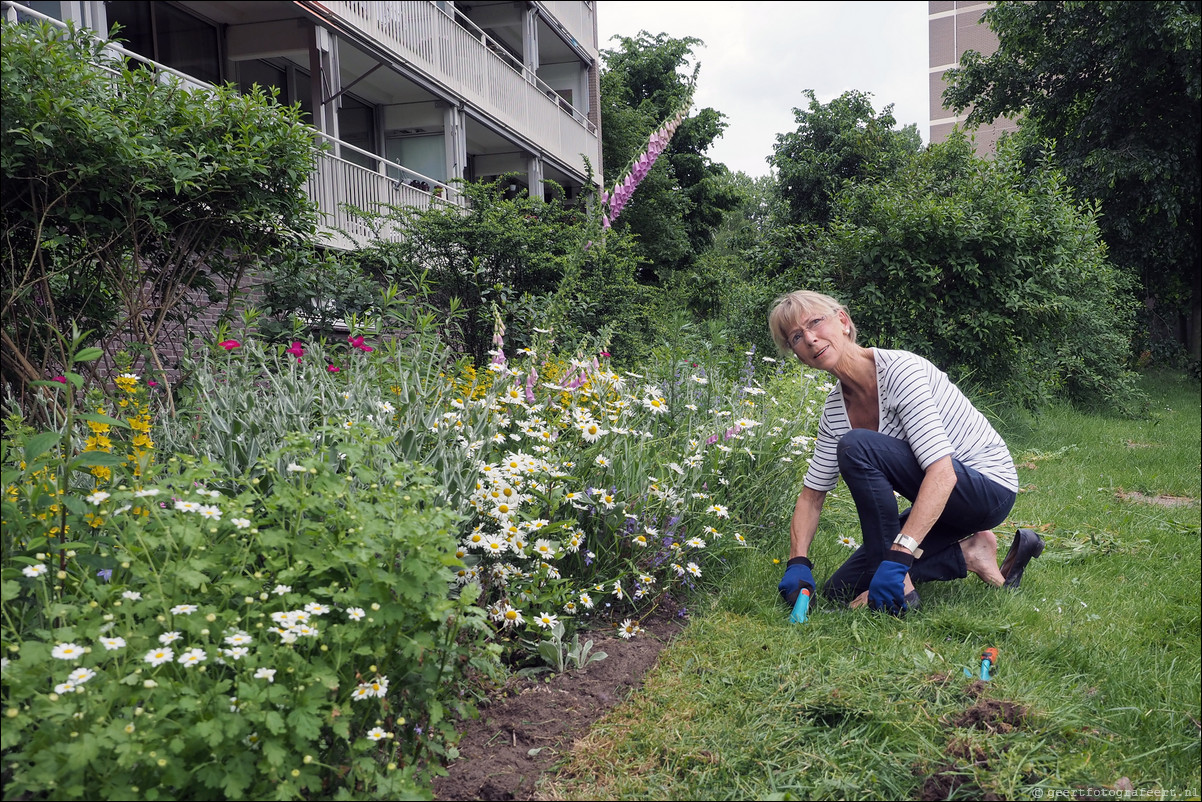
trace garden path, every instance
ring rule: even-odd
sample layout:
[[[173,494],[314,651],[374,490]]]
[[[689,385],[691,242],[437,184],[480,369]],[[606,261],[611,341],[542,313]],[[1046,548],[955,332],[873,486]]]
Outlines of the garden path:
[[[581,640],[594,639],[594,649],[606,652],[606,659],[589,664],[585,669],[552,676],[543,675],[510,682],[480,706],[480,718],[463,724],[459,758],[448,767],[449,775],[435,780],[434,791],[436,800],[506,800],[535,798],[538,780],[571,749],[575,741],[587,733],[590,726],[641,686],[645,674],[655,663],[660,653],[683,628],[685,621],[668,613],[641,621],[645,632],[630,640],[601,632],[581,633]]]

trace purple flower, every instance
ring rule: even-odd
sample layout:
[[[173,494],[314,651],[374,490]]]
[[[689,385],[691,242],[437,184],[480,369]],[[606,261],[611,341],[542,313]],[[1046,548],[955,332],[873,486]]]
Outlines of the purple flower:
[[[114,569],[108,568],[98,570],[96,575],[100,578],[106,583],[111,581],[113,570]]]
[[[615,184],[611,193],[601,192],[600,199],[603,212],[602,222],[603,228],[610,228],[613,221],[618,218],[627,202],[639,184],[650,171],[656,160],[669,143],[676,129],[684,118],[692,104],[692,91],[674,116],[663,124],[649,136],[647,149],[637,157],[626,170],[621,180]]]

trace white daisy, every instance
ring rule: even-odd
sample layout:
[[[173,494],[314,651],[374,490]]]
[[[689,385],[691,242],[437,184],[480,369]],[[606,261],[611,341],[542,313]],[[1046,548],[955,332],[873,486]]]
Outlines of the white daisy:
[[[77,660],[82,657],[84,653],[84,649],[76,644],[72,643],[63,643],[55,646],[51,653],[52,657],[64,660]]]
[[[158,666],[164,663],[171,662],[174,657],[173,649],[167,648],[161,648],[149,651],[144,657],[144,662],[150,663],[153,666]]]

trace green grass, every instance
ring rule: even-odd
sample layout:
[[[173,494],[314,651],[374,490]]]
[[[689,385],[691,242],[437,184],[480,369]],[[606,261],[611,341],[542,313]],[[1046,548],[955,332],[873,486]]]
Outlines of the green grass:
[[[922,585],[923,607],[903,620],[817,605],[807,625],[790,625],[775,590],[787,544],[788,499],[775,545],[747,555],[664,655],[642,691],[595,727],[542,792],[552,799],[877,799],[965,798],[1050,799],[1055,791],[1085,797],[1089,789],[1134,788],[1133,798],[1198,798],[1200,694],[1200,404],[1197,384],[1179,375],[1156,375],[1144,382],[1155,403],[1147,420],[1129,421],[1058,408],[1004,425],[1024,489],[1006,525],[997,529],[1003,551],[1017,525],[1041,531],[1048,549],[1027,571],[1019,592],[992,589],[976,579]],[[819,582],[848,554],[834,539],[843,532],[860,538],[851,504],[836,495],[824,515],[815,556]],[[993,645],[1001,654],[993,682],[974,684],[980,652]],[[1142,500],[1156,495],[1190,499],[1181,506]],[[977,727],[961,717],[999,712]]]

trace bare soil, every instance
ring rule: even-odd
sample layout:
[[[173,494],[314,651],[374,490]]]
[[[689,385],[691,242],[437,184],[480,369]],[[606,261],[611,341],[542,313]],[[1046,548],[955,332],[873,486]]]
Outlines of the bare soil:
[[[665,613],[640,622],[645,632],[629,640],[603,632],[581,633],[581,640],[593,639],[595,651],[605,651],[607,658],[563,674],[511,681],[480,707],[480,717],[461,724],[460,757],[447,767],[449,774],[433,782],[436,800],[506,800],[535,798],[537,783],[605,713],[642,686],[643,677],[656,662],[660,653],[683,628],[684,621]]]

